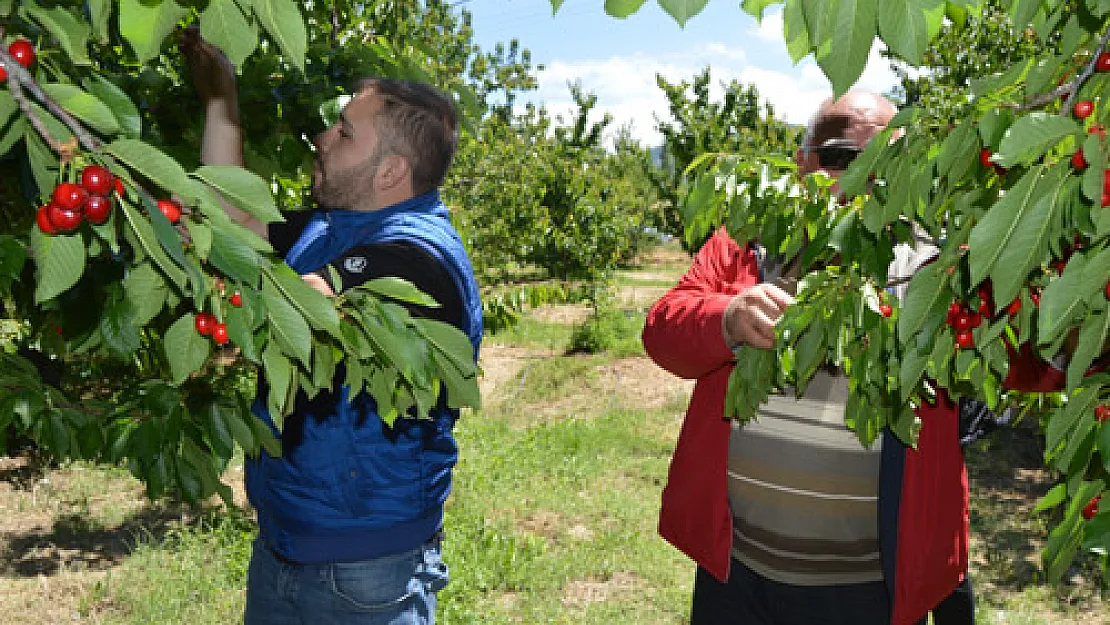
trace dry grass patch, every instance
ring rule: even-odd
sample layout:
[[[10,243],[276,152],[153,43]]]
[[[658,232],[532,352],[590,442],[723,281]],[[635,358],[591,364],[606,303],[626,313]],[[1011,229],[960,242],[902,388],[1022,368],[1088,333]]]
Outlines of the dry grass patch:
[[[648,585],[646,581],[629,572],[619,571],[608,578],[601,580],[573,580],[565,585],[561,603],[567,606],[579,606],[590,604],[623,599],[635,593],[640,594]]]

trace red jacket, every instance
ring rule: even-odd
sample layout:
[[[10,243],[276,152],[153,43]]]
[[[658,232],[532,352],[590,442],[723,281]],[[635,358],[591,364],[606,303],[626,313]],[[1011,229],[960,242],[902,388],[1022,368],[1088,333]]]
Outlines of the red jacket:
[[[739,246],[722,228],[709,239],[679,282],[650,309],[642,337],[647,354],[660,366],[678,376],[696,381],[663,492],[659,534],[720,580],[727,580],[731,560],[732,516],[729,506],[726,471],[731,424],[723,417],[724,398],[734,359],[722,333],[723,312],[732,297],[759,281],[758,261],[751,249]],[[883,560],[893,565],[887,576],[893,603],[892,625],[913,625],[956,588],[967,569],[969,527],[967,475],[959,442],[957,406],[942,394],[935,404],[923,406],[917,413],[924,423],[917,449],[908,449],[889,470],[884,456],[884,479],[891,479],[890,471],[901,471],[901,497],[880,498],[879,506],[897,506],[889,518],[897,520],[895,527],[880,527],[880,538],[886,531],[897,546],[893,559],[886,553]],[[1063,374],[1033,359],[1027,351],[1013,365],[1006,385],[1031,391],[1058,388]]]

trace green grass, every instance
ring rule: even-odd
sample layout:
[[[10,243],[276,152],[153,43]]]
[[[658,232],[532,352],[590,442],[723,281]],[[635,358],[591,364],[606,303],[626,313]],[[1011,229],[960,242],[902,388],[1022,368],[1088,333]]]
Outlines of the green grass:
[[[108,601],[114,608],[101,623],[182,623],[201,624],[232,623],[241,621],[247,566],[255,528],[253,522],[238,515],[224,514],[202,520],[195,524],[178,526],[159,539],[141,536],[126,563],[93,589],[86,603],[92,605]]]
[[[572,328],[566,324],[542,322],[523,315],[517,323],[496,333],[487,336],[483,344],[490,345],[509,345],[547,350],[559,353],[563,352],[569,344]]]
[[[693,566],[655,535],[659,478],[665,474],[673,441],[643,433],[662,431],[660,427],[643,427],[659,415],[620,411],[538,424],[523,430],[510,427],[495,415],[477,414],[459,427],[459,442],[463,451],[456,479],[456,491],[448,509],[447,559],[455,564],[452,583],[442,594],[444,623],[606,623],[610,622],[679,623],[685,617]]]

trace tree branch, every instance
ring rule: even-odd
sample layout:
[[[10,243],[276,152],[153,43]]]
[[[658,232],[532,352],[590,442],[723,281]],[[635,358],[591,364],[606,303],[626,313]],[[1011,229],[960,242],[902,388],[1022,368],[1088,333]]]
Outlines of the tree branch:
[[[4,47],[0,45],[0,63],[7,69],[9,86],[24,112],[43,136],[60,155],[67,159],[73,155],[49,135],[45,128],[26,104],[26,99],[22,94],[23,87],[53,115],[67,126],[72,131],[82,147],[89,151],[100,151],[102,143],[90,133],[75,119],[50,98],[41,88],[28,70],[15,61]]]
[[[1058,87],[1049,93],[1043,94],[1024,104],[1013,107],[1015,112],[1024,112],[1035,109],[1041,108],[1054,101],[1065,94],[1069,95],[1061,108],[1065,111],[1070,111],[1081,85],[1087,81],[1096,70],[1097,61],[1101,53],[1104,52],[1110,39],[1110,26],[1101,37],[1098,45],[1093,51],[1091,58],[1081,73],[1071,81]]]

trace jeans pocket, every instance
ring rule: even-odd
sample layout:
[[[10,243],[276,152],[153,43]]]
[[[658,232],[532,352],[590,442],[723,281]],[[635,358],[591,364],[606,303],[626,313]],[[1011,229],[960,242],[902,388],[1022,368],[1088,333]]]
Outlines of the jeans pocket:
[[[415,578],[419,569],[422,549],[355,563],[339,563],[328,566],[332,594],[350,609],[367,612],[384,611],[398,608],[424,588]]]
[[[442,559],[442,553],[439,544],[427,545],[423,547],[423,560],[418,568],[417,579],[423,583],[428,592],[435,593],[443,589],[449,581],[449,573],[447,565]]]

